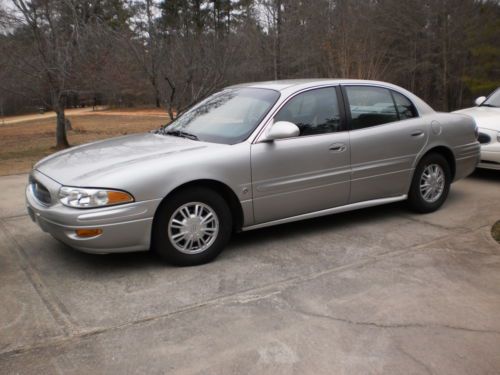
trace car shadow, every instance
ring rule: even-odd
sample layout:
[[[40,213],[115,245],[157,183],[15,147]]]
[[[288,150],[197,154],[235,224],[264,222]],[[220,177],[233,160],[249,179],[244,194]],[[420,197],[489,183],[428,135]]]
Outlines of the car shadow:
[[[409,216],[414,214],[408,208],[404,201],[390,204],[367,208],[310,219],[234,234],[225,252],[234,252],[242,250],[246,251],[251,248],[271,241],[285,239],[289,240],[326,231],[333,231],[352,226],[360,226],[371,223],[375,224],[380,220],[391,217]],[[84,253],[73,249],[59,242],[61,256],[70,263],[79,263],[86,267],[102,270],[119,269],[132,270],[166,268],[172,267],[156,254],[150,251],[109,254],[102,255]],[[497,171],[481,170],[476,170],[469,178],[500,182],[500,173],[490,173]],[[446,207],[462,200],[468,194],[452,188],[445,204],[442,209],[446,209]]]
[[[254,247],[273,240],[288,239],[288,240],[322,232],[339,230],[345,227],[373,222],[391,216],[400,216],[408,211],[403,202],[368,208],[316,218],[245,232],[236,233],[232,238],[227,248],[223,251],[222,256],[226,253],[231,253],[243,250],[247,251]],[[54,249],[59,259],[65,266],[73,269],[78,268],[80,272],[98,272],[149,271],[168,268],[178,268],[168,264],[160,257],[152,251],[106,254],[91,254],[78,251],[54,240]]]
[[[445,202],[442,207],[438,210],[446,209],[446,207],[462,200],[470,194],[466,192],[462,191],[458,189],[454,189],[452,184],[448,196]],[[418,214],[421,215],[431,215],[432,213],[428,214]],[[407,211],[411,214],[413,214],[413,212],[409,211]]]
[[[468,178],[485,181],[498,182],[500,182],[500,170],[483,169],[477,168],[476,169]]]
[[[158,268],[164,268],[169,266],[155,253],[151,251],[141,251],[122,253],[98,254],[85,253],[74,249],[58,241],[56,251],[60,260],[68,266],[78,264],[78,267],[84,270],[90,270],[100,272],[104,271],[108,272],[112,270],[132,270],[136,271],[141,270],[152,270]]]
[[[241,246],[246,247],[250,245],[255,245],[272,240],[288,239],[301,236],[323,232],[326,230],[336,231],[351,226],[359,226],[371,222],[375,223],[379,220],[393,216],[400,216],[409,212],[404,201],[396,203],[362,209],[310,219],[244,232],[237,233],[233,238],[231,242],[231,250],[235,250]]]

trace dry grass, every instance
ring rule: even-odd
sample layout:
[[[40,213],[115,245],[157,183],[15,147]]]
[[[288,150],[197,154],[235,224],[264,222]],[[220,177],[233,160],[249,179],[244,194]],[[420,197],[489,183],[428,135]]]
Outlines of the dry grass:
[[[34,163],[43,157],[55,152],[55,118],[42,118],[38,120],[32,120],[13,123],[0,124],[0,175],[24,173],[28,172]],[[152,109],[116,109],[96,112],[91,112],[68,116],[71,121],[73,130],[68,132],[68,138],[71,145],[76,145],[93,141],[122,135],[149,131],[169,121],[165,113]]]

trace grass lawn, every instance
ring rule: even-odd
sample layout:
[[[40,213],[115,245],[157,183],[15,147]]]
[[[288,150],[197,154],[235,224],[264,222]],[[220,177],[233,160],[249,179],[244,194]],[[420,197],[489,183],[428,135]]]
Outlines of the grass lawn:
[[[38,160],[56,151],[54,147],[55,143],[55,117],[49,118],[40,116],[40,119],[35,119],[31,116],[30,120],[9,122],[12,118],[8,118],[4,125],[0,120],[0,175],[27,173]],[[168,118],[164,111],[153,109],[115,109],[95,112],[70,113],[68,117],[71,121],[73,130],[68,132],[68,138],[71,145],[77,145],[116,136],[148,131],[168,122]]]

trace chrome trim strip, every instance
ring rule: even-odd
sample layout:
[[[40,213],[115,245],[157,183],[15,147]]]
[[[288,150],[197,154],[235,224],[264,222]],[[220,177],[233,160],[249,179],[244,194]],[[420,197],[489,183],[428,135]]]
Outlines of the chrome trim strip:
[[[318,217],[364,208],[401,201],[407,199],[407,194],[395,197],[378,199],[361,202],[354,203],[346,205],[323,210],[299,215],[282,219],[272,221],[250,226],[244,227],[243,226],[242,231],[247,231],[286,223]]]
[[[409,172],[407,171],[413,172],[415,168],[407,168],[409,169],[404,169],[391,172],[382,173],[374,175],[372,175],[361,177],[353,178],[351,179],[351,183],[355,181],[358,181],[367,179],[376,178],[382,176],[386,176],[394,174],[402,173]]]
[[[356,172],[368,170],[376,168],[391,166],[393,167],[399,164],[406,165],[411,161],[415,160],[418,154],[413,154],[411,155],[406,155],[389,158],[385,159],[381,159],[374,162],[372,161],[354,164],[351,164],[351,168],[352,172]]]
[[[323,184],[320,186],[325,186],[338,183],[348,182],[351,169],[345,166],[336,167],[336,168],[321,170],[316,172],[300,174],[287,177],[264,180],[254,182],[254,184],[256,191],[265,193],[266,192],[280,191],[283,187],[288,188],[294,185],[299,185],[304,182],[318,181],[315,185],[319,185],[319,181],[338,176],[344,174],[348,175],[346,180],[334,181],[330,183]],[[300,188],[295,190],[301,190]]]

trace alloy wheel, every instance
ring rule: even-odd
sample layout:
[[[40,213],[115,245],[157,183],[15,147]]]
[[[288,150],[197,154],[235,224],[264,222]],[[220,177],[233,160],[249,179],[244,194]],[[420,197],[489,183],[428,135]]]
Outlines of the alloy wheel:
[[[219,231],[219,220],[215,211],[209,206],[200,202],[190,202],[179,207],[172,215],[168,223],[168,236],[171,243],[178,251],[187,254],[197,254],[202,252],[209,248],[217,238]]]
[[[428,164],[424,169],[421,175],[419,189],[420,187],[420,193],[422,197],[426,202],[431,203],[436,202],[440,198],[443,193],[445,185],[445,175],[443,169],[440,165],[436,164]]]

